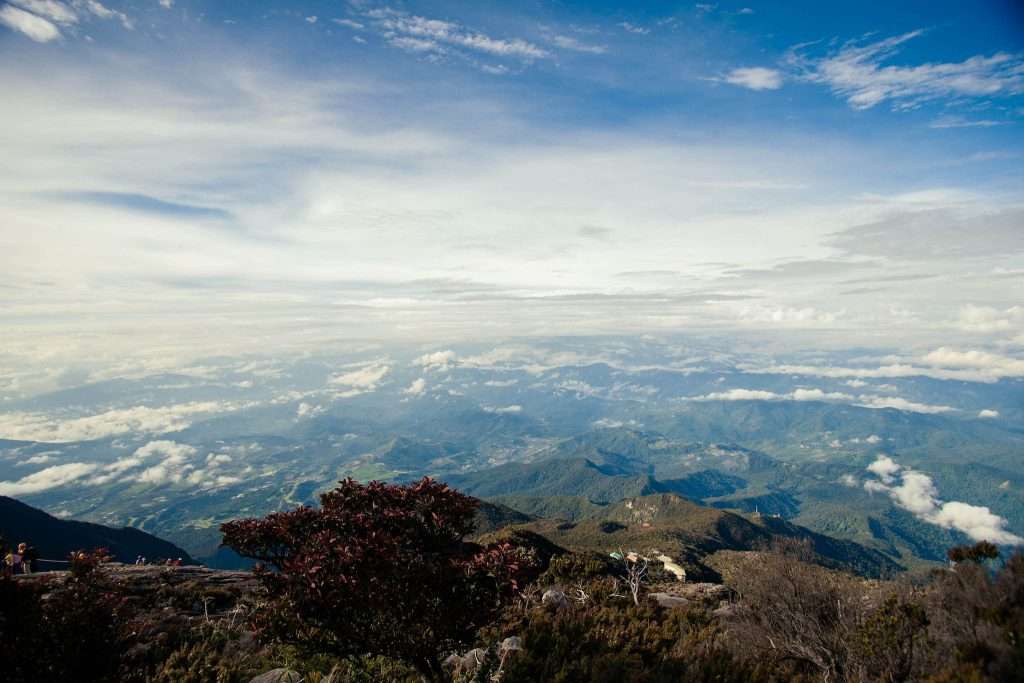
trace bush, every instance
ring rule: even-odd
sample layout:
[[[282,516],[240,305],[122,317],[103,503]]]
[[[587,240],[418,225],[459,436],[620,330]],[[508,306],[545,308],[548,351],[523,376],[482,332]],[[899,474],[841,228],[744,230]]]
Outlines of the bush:
[[[404,487],[374,481],[365,486],[349,478],[321,497],[320,509],[300,508],[259,519],[239,520],[222,525],[224,544],[241,554],[272,566],[256,569],[271,599],[257,614],[253,624],[264,638],[341,658],[371,654],[406,662],[431,679],[441,677],[440,657],[474,642],[477,630],[493,618],[502,603],[537,570],[534,555],[505,541],[483,548],[463,541],[473,528],[477,501],[427,478]]]
[[[560,609],[529,607],[512,612],[491,638],[497,640],[499,635],[520,635],[523,649],[508,659],[504,667],[502,682],[509,683],[533,681],[653,683],[663,681],[702,681],[731,682],[769,680],[764,673],[732,657],[722,646],[720,630],[704,610],[663,609],[651,603],[635,604],[613,594],[610,580],[597,580],[582,586],[587,598]]]
[[[4,664],[0,674],[6,683],[36,682],[42,680],[63,680],[96,683],[119,681],[120,655],[129,642],[125,627],[132,614],[126,601],[101,567],[102,553],[91,554],[77,553],[72,556],[70,576],[64,581],[0,579],[0,659]]]

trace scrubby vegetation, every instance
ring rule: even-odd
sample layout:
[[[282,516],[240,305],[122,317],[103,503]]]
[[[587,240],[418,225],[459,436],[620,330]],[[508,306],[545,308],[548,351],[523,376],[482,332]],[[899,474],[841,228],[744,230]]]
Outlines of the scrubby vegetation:
[[[5,682],[60,680],[88,682],[245,683],[268,670],[296,671],[291,680],[318,683],[449,681],[503,682],[819,681],[861,683],[876,681],[1020,681],[1024,667],[1024,557],[1018,554],[1001,561],[999,549],[987,543],[950,550],[950,564],[920,583],[866,578],[816,564],[813,544],[792,538],[763,551],[720,551],[710,560],[725,585],[681,583],[655,569],[641,575],[628,557],[565,549],[529,529],[510,527],[470,542],[477,501],[427,479],[407,486],[345,482],[324,497],[320,509],[303,509],[225,525],[225,541],[237,551],[266,563],[254,575],[183,568],[116,568],[97,555],[76,556],[66,576],[0,579],[0,654]]]

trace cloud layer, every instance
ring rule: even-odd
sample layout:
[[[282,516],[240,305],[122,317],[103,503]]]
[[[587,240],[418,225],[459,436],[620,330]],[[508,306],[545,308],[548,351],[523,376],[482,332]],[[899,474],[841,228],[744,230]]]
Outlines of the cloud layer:
[[[165,433],[179,431],[189,427],[196,417],[231,411],[239,406],[223,402],[193,402],[153,408],[142,406],[123,409],[116,409],[93,415],[63,419],[47,414],[19,412],[0,413],[0,438],[19,440],[47,442],[66,442],[90,440],[131,433]]]

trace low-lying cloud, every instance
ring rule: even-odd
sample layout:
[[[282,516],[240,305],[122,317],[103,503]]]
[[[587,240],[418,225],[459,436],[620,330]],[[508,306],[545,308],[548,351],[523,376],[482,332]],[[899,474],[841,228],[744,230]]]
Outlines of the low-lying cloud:
[[[887,493],[898,506],[910,512],[923,521],[948,529],[960,531],[975,541],[986,541],[1007,545],[1024,545],[1024,538],[1009,531],[1007,520],[993,513],[988,507],[972,505],[957,501],[942,501],[931,477],[921,472],[901,466],[888,456],[881,455],[866,470],[876,477],[864,482],[863,487],[870,492]]]
[[[234,410],[239,406],[229,403],[209,401],[186,403],[154,408],[142,406],[108,411],[94,415],[64,419],[56,416],[41,413],[15,412],[0,415],[0,438],[30,441],[59,443],[100,439],[123,434],[138,433],[150,433],[154,434],[175,432],[188,428],[195,417]]]
[[[426,371],[441,371],[448,370],[456,362],[457,354],[451,350],[444,350],[425,354],[418,357],[413,361],[414,365],[422,367]]]
[[[344,389],[335,395],[341,399],[375,391],[381,381],[390,371],[391,367],[387,364],[375,363],[360,369],[331,377],[327,383]]]
[[[692,399],[698,401],[746,401],[750,400],[769,401],[832,401],[849,403],[862,407],[875,409],[890,408],[905,411],[932,414],[950,412],[956,410],[951,406],[926,404],[907,400],[899,397],[862,394],[857,396],[842,392],[829,392],[816,388],[799,388],[787,393],[740,388],[736,388],[725,391],[709,393]]]
[[[402,393],[409,396],[420,396],[424,394],[426,390],[426,382],[424,378],[417,378],[405,389],[404,389]]]
[[[58,487],[79,480],[95,471],[99,465],[76,462],[51,466],[15,481],[6,481],[0,482],[0,495],[11,496],[18,496],[35,493]]]

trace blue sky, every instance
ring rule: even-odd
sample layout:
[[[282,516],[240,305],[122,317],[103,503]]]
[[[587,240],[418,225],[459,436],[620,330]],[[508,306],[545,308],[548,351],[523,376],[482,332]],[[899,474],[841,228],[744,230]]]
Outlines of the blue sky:
[[[423,340],[616,332],[753,331],[791,338],[793,345],[855,343],[925,354],[950,344],[1016,358],[1024,351],[1024,199],[1021,195],[1024,109],[1024,11],[1014,2],[788,3],[453,3],[4,0],[0,3],[0,146],[0,284],[6,301],[0,317],[10,337],[0,367],[11,386],[29,365],[51,375],[86,362],[166,364],[202,353],[304,347],[343,337]]]

